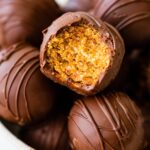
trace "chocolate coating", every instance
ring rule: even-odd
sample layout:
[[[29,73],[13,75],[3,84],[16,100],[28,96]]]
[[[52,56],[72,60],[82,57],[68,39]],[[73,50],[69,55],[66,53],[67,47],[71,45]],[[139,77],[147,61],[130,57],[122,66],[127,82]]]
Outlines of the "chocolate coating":
[[[52,83],[45,78],[41,73],[39,67],[39,51],[35,48],[27,44],[23,44],[22,43],[18,44],[15,44],[8,49],[4,49],[0,51],[0,117],[1,117],[9,121],[11,121],[19,124],[22,125],[33,122],[40,119],[46,115],[46,114],[52,110],[52,106],[53,106],[56,93],[53,83]]]
[[[75,12],[73,13],[67,13],[63,15],[52,23],[44,34],[44,38],[41,46],[40,57],[40,64],[42,73],[55,82],[56,82],[63,85],[80,94],[85,95],[91,95],[96,93],[104,89],[115,77],[119,70],[124,54],[124,44],[122,39],[116,29],[114,28],[110,25],[100,20],[95,18],[91,15],[87,13],[83,12]],[[52,71],[48,69],[47,64],[47,56],[46,58],[47,45],[51,37],[56,35],[59,30],[66,26],[70,25],[81,20],[82,19],[84,19],[92,25],[97,27],[98,29],[102,28],[103,32],[103,36],[107,39],[106,41],[111,39],[112,41],[113,49],[110,53],[111,57],[110,60],[111,62],[109,66],[106,71],[102,74],[100,76],[98,81],[94,87],[90,87],[83,84],[83,88],[78,88],[74,86],[73,85],[69,80],[65,81],[61,81],[60,79],[53,75]]]
[[[143,143],[144,131],[142,126],[143,124],[143,118],[139,109],[135,104],[126,94],[120,93],[114,93],[104,96],[86,97],[76,102],[71,111],[69,117],[69,121],[68,125],[72,148],[76,150],[87,150],[85,149],[92,150],[110,150],[114,149],[119,150],[139,150],[143,148]]]
[[[150,21],[150,1],[148,0],[100,0],[96,7],[93,9],[92,14],[93,14],[108,22],[116,27],[120,32],[125,41],[126,46],[131,46],[135,48],[139,46],[142,46],[149,45],[150,37],[150,27],[149,29]]]
[[[41,44],[42,36],[42,30],[46,28],[54,19],[58,17],[61,13],[57,6],[54,2],[53,0],[22,0],[24,1],[16,0],[8,0],[10,1],[5,0],[1,0],[0,3],[0,47],[4,48],[9,46],[17,42],[24,41],[28,41],[34,44],[39,45],[40,42]]]
[[[22,130],[21,135],[22,139],[28,144],[37,150],[71,150],[69,144],[68,140],[67,123],[67,118],[65,117],[60,116],[58,117],[54,116],[56,117],[51,120],[43,122],[34,126],[28,127]]]

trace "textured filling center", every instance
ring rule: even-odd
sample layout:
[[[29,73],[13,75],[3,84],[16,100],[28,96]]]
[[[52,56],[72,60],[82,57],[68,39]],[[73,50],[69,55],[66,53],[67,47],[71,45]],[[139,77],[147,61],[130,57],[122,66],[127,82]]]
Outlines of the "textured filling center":
[[[56,35],[51,37],[48,43],[47,48],[47,52],[46,50],[48,68],[49,68],[54,76],[60,80],[64,82],[69,82],[72,84],[76,87],[94,87],[97,82],[98,81],[101,74],[103,74],[108,67],[110,63],[110,53],[111,49],[109,45],[106,41],[99,29],[98,31],[94,26],[93,26],[85,21],[86,20],[82,20],[69,26],[67,26],[58,31]]]

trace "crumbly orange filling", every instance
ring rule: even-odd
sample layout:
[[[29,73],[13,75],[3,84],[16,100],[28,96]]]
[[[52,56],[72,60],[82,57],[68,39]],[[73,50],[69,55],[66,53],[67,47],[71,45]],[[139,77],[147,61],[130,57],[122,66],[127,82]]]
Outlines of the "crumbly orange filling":
[[[70,82],[76,87],[89,86],[95,86],[99,78],[100,74],[104,73],[105,71],[108,67],[110,63],[110,48],[107,43],[103,40],[102,41],[102,36],[100,32],[96,28],[89,24],[85,21],[81,21],[65,27],[58,32],[56,36],[51,37],[48,43],[47,48],[47,61],[49,69],[51,70],[54,76],[58,78],[62,81],[65,82],[69,81]]]

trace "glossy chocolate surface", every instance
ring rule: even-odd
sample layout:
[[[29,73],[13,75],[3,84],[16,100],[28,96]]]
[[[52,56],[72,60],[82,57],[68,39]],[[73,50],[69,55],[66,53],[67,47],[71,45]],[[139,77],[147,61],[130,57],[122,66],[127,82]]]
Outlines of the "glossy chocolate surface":
[[[117,28],[120,32],[125,41],[126,46],[137,48],[138,47],[145,47],[145,45],[149,46],[150,36],[150,27],[149,29],[150,21],[150,1],[148,0],[103,0],[99,0],[99,1],[96,5],[96,7],[92,10],[92,14],[96,16],[101,18],[103,20],[108,22]]]
[[[144,137],[143,131],[144,131],[142,126],[143,122],[143,118],[139,109],[135,104],[126,94],[120,93],[114,93],[101,96],[86,97],[77,101],[70,112],[68,125],[72,148],[76,150],[101,150],[99,149],[108,150],[116,149],[121,150],[139,150],[143,148],[143,135]]]
[[[36,45],[40,45],[42,38],[42,30],[44,30],[54,19],[58,17],[61,13],[57,6],[54,2],[53,0],[25,0],[22,1],[18,0],[1,0],[0,3],[0,47],[6,48],[7,47],[17,42],[24,41],[28,41]]]
[[[41,74],[39,66],[39,50],[27,44],[19,43],[21,44],[17,44],[13,45],[8,49],[4,49],[0,51],[0,116],[5,119],[19,124],[22,125],[30,123],[40,119],[45,116],[48,112],[50,112],[54,103],[55,95],[56,97],[56,92],[54,86],[52,85],[54,84],[49,81]]]

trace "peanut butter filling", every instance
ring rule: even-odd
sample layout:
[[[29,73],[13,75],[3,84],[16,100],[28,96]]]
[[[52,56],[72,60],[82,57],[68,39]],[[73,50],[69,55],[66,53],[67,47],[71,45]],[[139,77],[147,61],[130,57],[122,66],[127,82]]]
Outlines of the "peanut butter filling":
[[[67,26],[61,29],[56,35],[51,37],[48,43],[47,48],[46,54],[47,58],[48,69],[50,69],[53,75],[60,80],[64,82],[70,82],[73,86],[78,88],[85,87],[93,88],[96,84],[99,79],[100,75],[104,73],[110,64],[110,55],[111,49],[109,45],[104,39],[101,32],[93,26],[85,21],[86,20],[82,20],[69,26]]]

